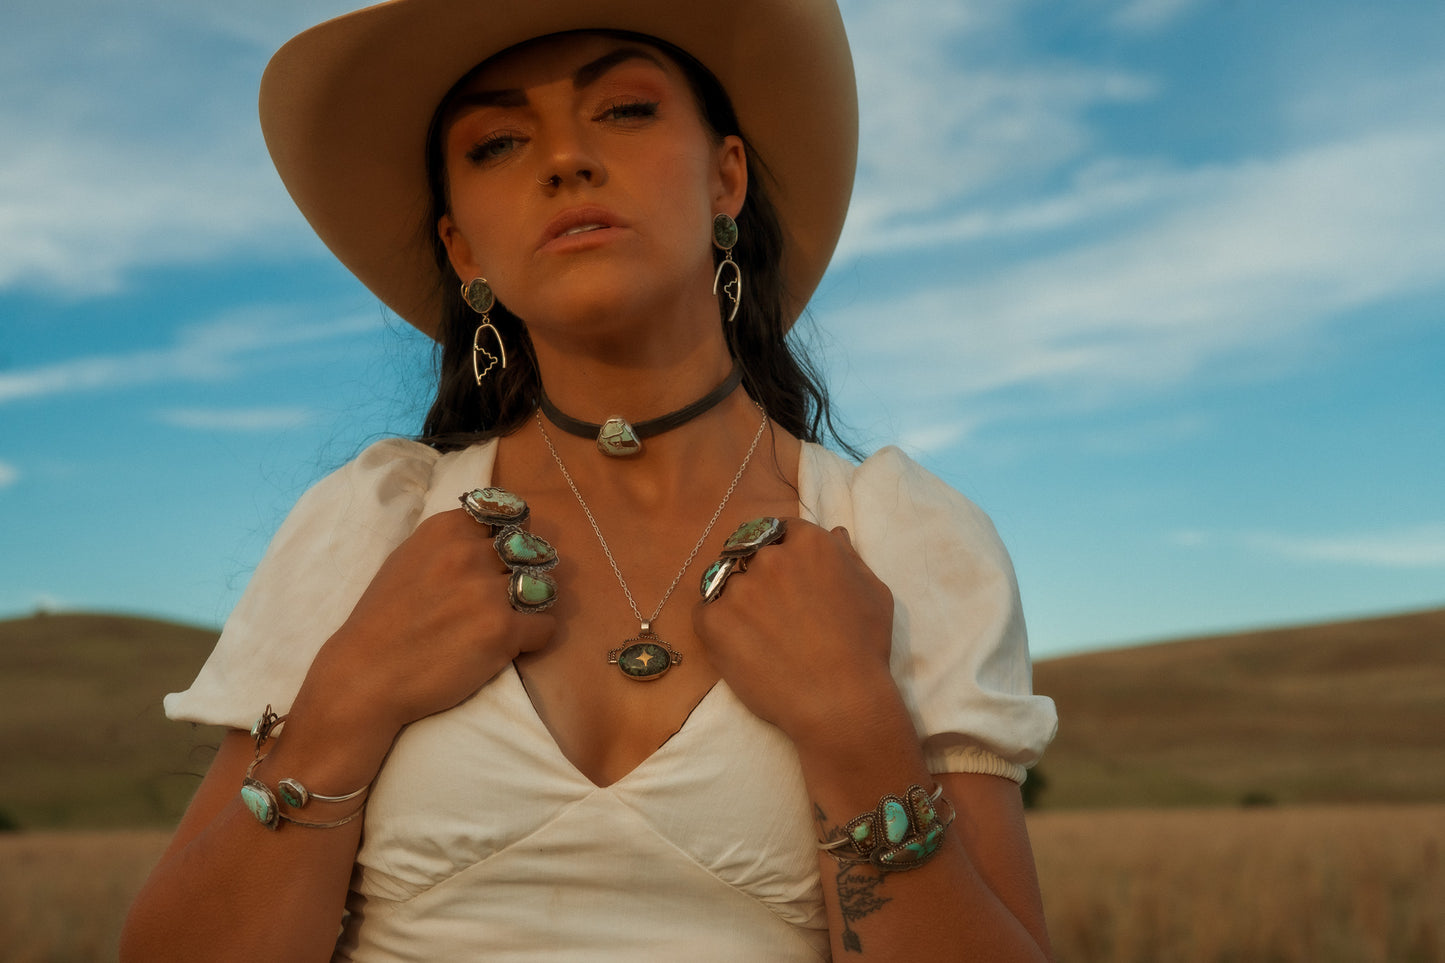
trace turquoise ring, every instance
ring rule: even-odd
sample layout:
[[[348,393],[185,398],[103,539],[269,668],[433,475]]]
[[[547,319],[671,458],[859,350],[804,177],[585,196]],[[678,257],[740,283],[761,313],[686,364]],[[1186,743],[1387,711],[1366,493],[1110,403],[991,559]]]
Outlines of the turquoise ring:
[[[500,488],[490,487],[479,489],[474,489],[460,496],[459,500],[463,508],[474,520],[486,527],[495,535],[507,528],[518,527],[525,523],[529,515],[529,509],[525,501],[515,494]]]
[[[700,594],[704,604],[714,602],[719,598],[728,579],[733,573],[746,571],[748,560],[765,546],[781,542],[786,534],[786,521],[772,516],[765,516],[742,523],[726,540],[718,559],[705,570],[700,584]]]
[[[703,574],[700,589],[702,601],[706,604],[715,601],[719,597],[728,578],[736,571],[740,570],[743,560],[735,558],[719,558],[708,567]]]
[[[493,535],[493,546],[499,558],[509,571],[508,600],[513,610],[522,613],[538,613],[547,611],[557,600],[557,582],[547,573],[559,563],[559,557],[554,547],[543,537],[521,529],[531,513],[524,499],[504,489],[489,487],[469,491],[459,497],[463,510]]]

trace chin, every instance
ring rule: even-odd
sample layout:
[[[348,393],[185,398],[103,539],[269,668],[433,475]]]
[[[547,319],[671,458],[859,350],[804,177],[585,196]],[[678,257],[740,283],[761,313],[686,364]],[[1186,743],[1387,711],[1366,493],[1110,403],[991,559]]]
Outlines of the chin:
[[[579,336],[609,340],[613,338],[645,336],[649,328],[663,318],[679,314],[679,301],[675,291],[650,292],[645,288],[628,282],[615,272],[610,272],[602,284],[591,278],[587,283],[575,285],[559,283],[533,305],[529,313],[517,312],[526,320],[534,338],[546,337],[551,329],[564,339]]]

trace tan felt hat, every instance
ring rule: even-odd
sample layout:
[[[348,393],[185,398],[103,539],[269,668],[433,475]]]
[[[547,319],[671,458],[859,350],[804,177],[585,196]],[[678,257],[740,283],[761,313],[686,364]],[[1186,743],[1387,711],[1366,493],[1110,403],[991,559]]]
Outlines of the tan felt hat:
[[[436,269],[430,245],[424,144],[432,115],[449,89],[476,64],[516,44],[553,33],[590,29],[625,30],[657,37],[689,52],[716,76],[731,98],[742,129],[766,168],[785,238],[783,274],[794,299],[788,321],[794,320],[814,291],[836,246],[852,190],[857,150],[857,95],[850,50],[835,0],[392,0],[321,23],[291,39],[273,56],[261,81],[260,116],[264,136],[280,177],[312,227],[336,256],[398,315],[430,335],[441,320]]]

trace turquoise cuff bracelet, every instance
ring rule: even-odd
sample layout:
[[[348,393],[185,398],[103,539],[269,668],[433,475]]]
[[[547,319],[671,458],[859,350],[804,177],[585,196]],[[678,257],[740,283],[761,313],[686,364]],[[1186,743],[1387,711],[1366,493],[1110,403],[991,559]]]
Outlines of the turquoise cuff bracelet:
[[[250,731],[256,747],[256,755],[245,774],[240,792],[242,802],[255,819],[269,830],[276,830],[282,820],[313,828],[332,828],[343,825],[355,819],[365,808],[364,804],[345,817],[332,821],[316,822],[299,819],[284,812],[280,802],[293,809],[301,809],[313,801],[332,803],[349,801],[365,794],[371,788],[369,784],[349,793],[334,796],[311,792],[295,778],[287,777],[280,780],[275,791],[253,775],[256,768],[266,757],[261,754],[261,747],[274,729],[285,721],[286,715],[277,715],[269,704]]]
[[[940,818],[934,804],[941,796],[941,786],[931,793],[916,784],[908,788],[903,797],[890,794],[883,796],[876,808],[853,819],[844,826],[840,838],[819,842],[819,847],[843,866],[869,864],[883,871],[902,871],[917,868],[931,859],[941,849],[946,828],[957,815],[950,803],[947,818]]]

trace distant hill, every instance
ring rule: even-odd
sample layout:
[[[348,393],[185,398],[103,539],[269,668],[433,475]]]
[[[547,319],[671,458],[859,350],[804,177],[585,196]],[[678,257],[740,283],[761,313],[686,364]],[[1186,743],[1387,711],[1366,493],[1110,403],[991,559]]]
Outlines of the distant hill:
[[[48,614],[0,622],[0,822],[27,828],[162,826],[174,824],[194,791],[220,738],[220,730],[168,722],[159,703],[165,693],[187,687],[216,641],[216,631],[139,618],[106,615]]]
[[[1445,609],[1405,615],[1195,639],[1044,660],[1035,666],[1035,689],[1056,699],[1061,719],[1059,735],[1041,763],[1040,807],[1202,805],[1249,803],[1445,802],[1445,613]]]
[[[1233,805],[1243,802],[1409,802],[1445,800],[1445,610],[1400,616],[1163,643],[1046,660],[1035,666],[1035,689],[1056,699],[1061,715],[1060,734],[1042,762],[1037,803],[1045,809],[1103,806]],[[166,722],[160,709],[161,695],[186,687],[216,641],[212,630],[123,616],[54,614],[0,622],[0,822],[27,828],[163,826],[175,823],[208,764],[221,731]]]

